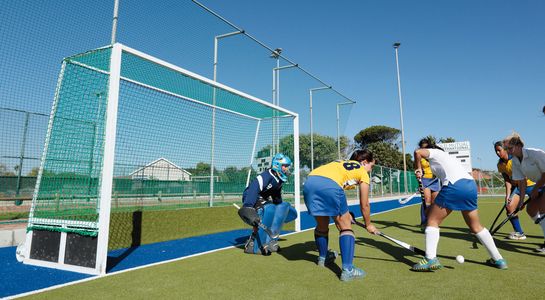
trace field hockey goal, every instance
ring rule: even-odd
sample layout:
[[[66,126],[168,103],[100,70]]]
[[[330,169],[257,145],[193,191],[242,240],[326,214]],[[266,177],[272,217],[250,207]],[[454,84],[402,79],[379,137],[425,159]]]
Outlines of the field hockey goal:
[[[183,208],[187,203],[215,206],[220,200],[229,201],[229,192],[241,194],[248,181],[267,165],[275,152],[281,152],[294,159],[294,170],[284,189],[299,209],[298,115],[294,113],[121,44],[114,44],[63,59],[56,88],[41,165],[33,198],[25,246],[25,263],[93,274],[102,274],[106,272],[110,216],[111,210],[142,208],[154,206]],[[241,201],[237,195],[231,201]]]

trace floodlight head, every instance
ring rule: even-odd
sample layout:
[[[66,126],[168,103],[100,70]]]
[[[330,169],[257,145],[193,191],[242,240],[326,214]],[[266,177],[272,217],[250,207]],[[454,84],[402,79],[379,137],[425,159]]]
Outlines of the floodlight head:
[[[544,105],[542,110],[545,115],[545,107]]]
[[[277,59],[280,55],[282,51],[282,48],[276,48],[272,53],[270,56],[272,58],[273,58]]]
[[[393,47],[397,49],[397,47],[398,49],[401,44],[402,43],[396,42],[395,42],[393,45]]]

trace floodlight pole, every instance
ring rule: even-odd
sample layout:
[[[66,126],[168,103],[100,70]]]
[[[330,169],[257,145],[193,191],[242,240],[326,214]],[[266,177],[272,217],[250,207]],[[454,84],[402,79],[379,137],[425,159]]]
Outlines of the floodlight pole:
[[[115,44],[116,40],[117,25],[118,21],[118,16],[119,0],[114,0],[114,11],[113,15],[112,28],[111,43],[112,45]]]
[[[337,103],[336,106],[336,111],[337,129],[337,143],[338,157],[339,161],[341,159],[340,140],[340,106],[343,105],[348,105],[356,103],[354,102],[343,102],[341,103]]]
[[[213,90],[212,116],[211,145],[210,183],[209,207],[213,207],[214,189],[214,159],[215,137],[216,99],[216,87],[214,87]],[[215,36],[214,41],[214,49],[213,72],[213,81],[217,83],[217,74],[218,56],[218,52],[219,40],[228,37],[233,36],[244,33],[244,30],[239,30],[239,31],[227,33],[221,35]]]
[[[316,91],[321,90],[330,89],[333,87],[331,86],[325,86],[321,87],[309,89],[310,97],[309,103],[310,117],[310,134],[311,146],[310,144],[311,152],[311,172],[314,168],[314,156],[313,141],[314,143],[313,136],[313,92]]]
[[[277,63],[277,67],[273,68],[273,104],[280,107],[280,70],[292,68],[299,66],[296,64],[292,64],[284,66],[279,66],[279,58],[276,58]],[[276,145],[275,153],[279,153],[279,122],[275,117],[272,122],[276,122],[276,125],[273,124],[273,139],[274,141],[272,146]],[[275,52],[271,56],[272,58]],[[281,49],[276,49],[279,50],[281,51]],[[276,132],[276,136],[275,134],[274,132]],[[276,115],[276,110],[275,113]]]
[[[402,45],[398,42],[397,42],[393,44],[395,51],[396,66],[397,74],[398,96],[399,97],[400,115],[401,126],[402,144],[403,161],[404,169],[404,187],[405,191],[403,192],[407,193],[408,192],[407,181],[407,176],[406,172],[407,172],[406,158],[404,129],[403,114],[402,96],[401,92],[400,79],[399,62],[398,55],[398,48]]]

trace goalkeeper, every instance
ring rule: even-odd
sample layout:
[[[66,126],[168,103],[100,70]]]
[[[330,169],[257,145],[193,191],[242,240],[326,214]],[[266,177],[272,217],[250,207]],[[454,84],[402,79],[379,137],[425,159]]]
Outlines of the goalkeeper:
[[[291,162],[290,158],[278,152],[273,158],[271,164],[271,168],[266,170],[259,175],[248,185],[244,191],[242,200],[244,209],[250,208],[255,209],[260,220],[276,237],[280,232],[283,224],[294,220],[297,216],[296,210],[287,202],[283,202],[281,194],[283,183],[286,182],[290,173]],[[277,252],[281,249],[278,245],[278,238],[271,238],[264,229],[259,228],[254,224],[254,231],[246,243],[245,248],[245,253],[269,255],[273,252]]]

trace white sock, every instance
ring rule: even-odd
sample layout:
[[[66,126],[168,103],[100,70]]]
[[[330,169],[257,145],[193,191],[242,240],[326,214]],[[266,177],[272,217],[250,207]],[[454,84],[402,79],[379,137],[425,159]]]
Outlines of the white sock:
[[[489,231],[485,228],[479,232],[475,234],[483,246],[484,245],[488,252],[491,257],[496,261],[503,258],[499,252]]]
[[[425,235],[426,253],[426,257],[427,259],[431,259],[436,258],[437,254],[437,249],[440,235],[440,231],[439,228],[435,227],[427,226],[425,230]]]
[[[545,219],[543,219],[538,225],[540,226],[544,234],[545,237]],[[532,217],[532,218],[534,221],[534,222],[538,219],[544,215],[539,213],[538,214]]]

